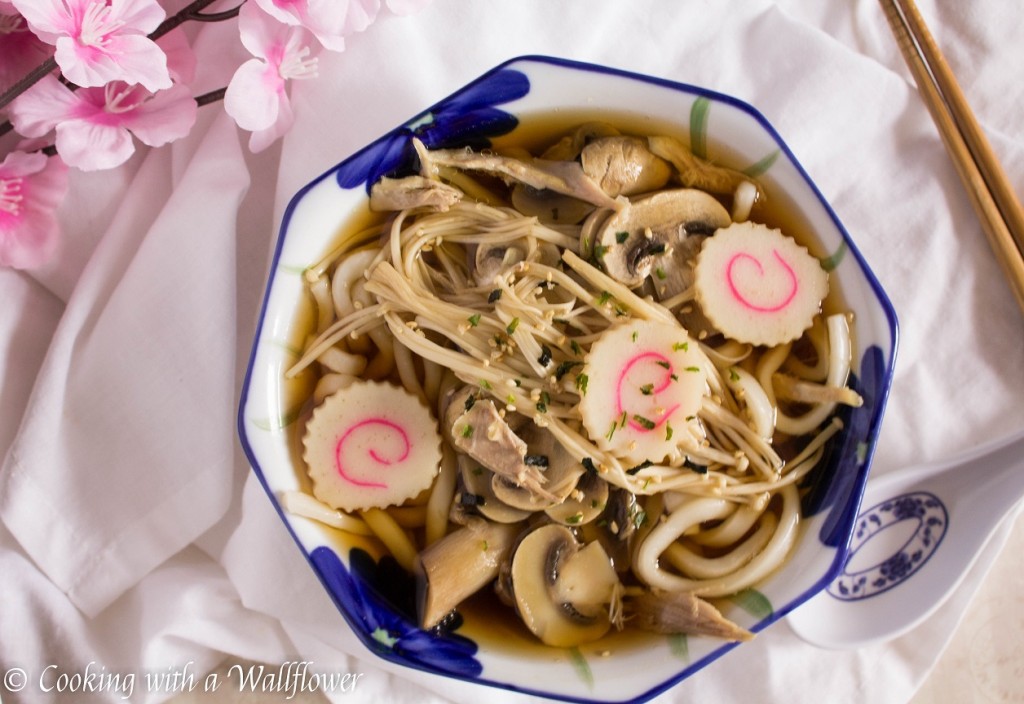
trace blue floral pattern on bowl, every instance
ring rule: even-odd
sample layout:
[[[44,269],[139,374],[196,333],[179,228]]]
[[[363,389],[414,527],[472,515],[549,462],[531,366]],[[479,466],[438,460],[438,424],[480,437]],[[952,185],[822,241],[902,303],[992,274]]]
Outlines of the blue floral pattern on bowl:
[[[866,400],[862,408],[845,411],[843,432],[834,440],[805,502],[804,534],[784,570],[721,606],[726,616],[756,633],[828,585],[843,567],[889,387],[896,348],[896,319],[890,304],[842,225],[780,136],[754,108],[731,97],[705,89],[609,68],[543,57],[524,57],[502,64],[337,165],[296,193],[285,214],[240,403],[238,432],[249,460],[284,522],[349,625],[371,651],[394,663],[470,681],[566,701],[644,702],[689,676],[736,647],[710,638],[653,636],[642,643],[611,641],[559,651],[504,631],[501,638],[488,637],[479,619],[447,624],[445,631],[423,631],[416,626],[408,577],[387,557],[375,561],[364,548],[367,542],[284,512],[279,502],[280,493],[302,488],[301,470],[295,466],[296,423],[308,392],[283,379],[283,371],[295,361],[294,323],[305,296],[302,273],[328,251],[335,235],[365,203],[367,187],[384,174],[403,174],[417,168],[411,138],[418,137],[429,147],[488,146],[491,139],[512,132],[526,115],[591,105],[619,111],[627,105],[662,124],[678,123],[697,152],[714,159],[716,144],[729,144],[730,166],[771,182],[791,196],[824,241],[823,265],[843,282],[844,297],[853,311],[863,356],[853,362],[854,384]]]
[[[366,551],[357,548],[350,551],[348,569],[334,550],[324,546],[314,549],[310,555],[311,562],[342,611],[350,620],[354,620],[353,629],[370,649],[387,659],[429,670],[461,677],[478,677],[483,668],[474,656],[479,648],[473,641],[454,633],[460,623],[446,623],[443,630],[423,631],[416,623],[414,598],[415,592],[414,580],[391,558],[386,556],[376,563]]]
[[[387,135],[363,150],[338,167],[335,177],[342,188],[354,188],[364,185],[367,189],[383,176],[410,172],[416,156],[411,141],[414,136],[429,148],[440,148],[468,146],[478,150],[491,146],[489,138],[510,133],[519,123],[514,115],[494,107],[522,97],[529,92],[529,80],[523,72],[512,69],[502,69],[493,72]]]

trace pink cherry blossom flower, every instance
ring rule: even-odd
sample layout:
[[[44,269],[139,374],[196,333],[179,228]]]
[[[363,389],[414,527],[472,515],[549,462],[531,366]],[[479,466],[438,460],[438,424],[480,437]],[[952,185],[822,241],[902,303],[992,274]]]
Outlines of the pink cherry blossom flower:
[[[12,0],[13,4],[25,18],[36,35],[42,40],[55,46],[55,59],[65,77],[74,84],[85,87],[101,86],[113,81],[141,84],[152,93],[171,86],[164,54],[153,40],[146,37],[165,19],[166,13],[156,0]]]
[[[225,96],[225,110],[241,128],[253,132],[249,146],[253,152],[262,151],[291,128],[294,118],[286,89],[288,80],[316,77],[317,58],[311,56],[309,33],[300,27],[284,25],[262,11],[254,3],[245,3],[239,13],[239,28],[242,44],[255,58],[245,62],[237,69],[228,86]]]
[[[7,91],[31,71],[48,59],[53,53],[53,48],[41,41],[31,32],[25,19],[9,4],[5,4],[0,0],[0,93]]]
[[[11,104],[10,117],[15,129],[25,137],[41,137],[56,129],[56,150],[66,164],[87,171],[113,168],[125,162],[135,150],[132,135],[150,147],[159,147],[187,135],[196,120],[198,106],[186,86],[177,85],[154,94],[137,85],[113,82],[99,88],[89,88],[71,91],[51,76],[47,76]]]
[[[301,26],[311,31],[325,48],[332,51],[342,51],[345,46],[345,37],[353,33],[365,30],[376,18],[380,5],[380,0],[256,0],[257,4],[267,13],[279,21],[292,26]]]
[[[23,269],[38,267],[46,262],[53,254],[59,237],[59,228],[56,211],[67,189],[67,167],[58,159],[47,158],[44,154],[13,151],[0,164],[0,265]]]

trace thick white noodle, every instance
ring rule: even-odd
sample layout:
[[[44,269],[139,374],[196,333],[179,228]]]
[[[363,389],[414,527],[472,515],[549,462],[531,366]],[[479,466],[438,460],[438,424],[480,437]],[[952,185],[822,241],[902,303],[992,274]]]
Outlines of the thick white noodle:
[[[839,388],[846,386],[851,366],[852,350],[848,320],[844,314],[832,314],[826,320],[829,343],[829,367],[825,385]],[[819,403],[800,417],[791,417],[780,411],[777,415],[776,426],[780,431],[792,435],[801,435],[813,432],[820,425],[835,411],[836,402]]]
[[[685,591],[706,597],[726,596],[751,586],[765,578],[783,563],[796,538],[799,516],[799,495],[795,486],[787,485],[779,493],[782,498],[782,508],[777,527],[764,548],[741,567],[726,576],[708,579],[691,578],[666,571],[659,564],[659,558],[669,545],[690,529],[705,521],[723,517],[730,510],[726,500],[697,498],[691,500],[654,528],[637,551],[633,566],[638,577],[650,586],[671,591]]]

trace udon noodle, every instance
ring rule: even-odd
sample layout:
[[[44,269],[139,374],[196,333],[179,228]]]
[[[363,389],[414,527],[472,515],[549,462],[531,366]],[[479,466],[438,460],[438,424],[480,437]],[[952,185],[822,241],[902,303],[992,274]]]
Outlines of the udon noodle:
[[[860,403],[846,384],[852,354],[848,315],[821,313],[825,274],[802,246],[750,219],[766,194],[752,179],[697,159],[672,138],[623,136],[609,126],[588,124],[562,137],[539,156],[419,149],[420,174],[375,184],[370,206],[390,211],[378,223],[347,236],[305,275],[317,313],[316,330],[288,375],[315,374],[314,410],[308,421],[304,448],[316,495],[287,495],[286,508],[340,529],[377,538],[403,567],[420,575],[422,626],[433,627],[477,590],[493,588],[534,634],[549,645],[570,646],[599,638],[613,626],[744,639],[751,634],[727,620],[706,600],[734,594],[765,579],[784,562],[795,541],[800,515],[800,484],[821,459],[828,439],[840,429],[835,405]],[[716,278],[725,280],[731,310],[716,303]],[[627,175],[614,184],[608,173],[624,164]],[[595,157],[594,144],[611,150]]]

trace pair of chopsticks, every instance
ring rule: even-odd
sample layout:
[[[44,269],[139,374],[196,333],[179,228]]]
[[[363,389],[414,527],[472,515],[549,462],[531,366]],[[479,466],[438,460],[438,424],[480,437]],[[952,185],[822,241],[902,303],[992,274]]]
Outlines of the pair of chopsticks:
[[[953,74],[928,29],[913,0],[880,0],[901,52],[908,65],[980,220],[991,245],[1010,283],[1018,303],[1024,312],[1024,211],[968,104]]]

